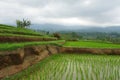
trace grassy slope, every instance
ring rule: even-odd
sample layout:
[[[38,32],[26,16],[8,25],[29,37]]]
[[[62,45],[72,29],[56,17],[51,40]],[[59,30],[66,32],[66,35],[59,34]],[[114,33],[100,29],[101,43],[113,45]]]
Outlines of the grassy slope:
[[[9,37],[14,36],[14,37],[18,36],[19,37],[24,37],[29,38],[27,37],[32,38],[53,38],[55,37],[51,37],[47,35],[42,35],[39,33],[29,29],[22,28],[18,28],[11,26],[0,24],[0,37],[4,37],[2,36]],[[12,50],[26,46],[35,45],[50,44],[56,44],[62,41],[50,41],[44,42],[46,41],[42,41],[40,42],[27,42],[13,43],[0,43],[0,51],[11,50]]]
[[[36,35],[40,35],[40,34],[31,30],[22,28],[18,28],[11,26],[4,25],[0,25],[0,33],[7,33],[16,34],[20,34],[33,35],[31,34]]]
[[[46,35],[43,36],[39,33],[29,29],[19,28],[17,28],[12,26],[4,25],[0,24],[0,36],[15,36],[28,37],[40,37],[51,38],[53,38]]]
[[[16,48],[21,48],[26,46],[39,45],[52,44],[57,45],[61,45],[58,43],[63,42],[65,41],[63,40],[59,40],[57,41],[49,41],[45,42],[47,41],[35,42],[28,42],[14,43],[1,43],[0,46],[0,51],[11,50],[18,49]]]
[[[64,46],[69,47],[75,47],[88,48],[120,48],[120,45],[119,44],[115,44],[103,42],[99,42],[91,41],[67,41],[64,45]]]
[[[82,55],[72,54],[58,54],[51,56],[34,65],[23,71],[13,76],[2,80],[31,80],[29,79],[36,80],[119,80],[119,75],[120,65],[118,65],[120,62],[120,58],[119,56],[103,55],[90,55],[86,54]]]

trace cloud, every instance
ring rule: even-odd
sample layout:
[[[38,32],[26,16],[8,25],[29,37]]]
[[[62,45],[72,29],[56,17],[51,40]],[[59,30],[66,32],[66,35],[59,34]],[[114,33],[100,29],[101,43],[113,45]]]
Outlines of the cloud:
[[[39,24],[50,23],[55,24],[72,25],[94,25],[99,26],[116,25],[120,25],[120,0],[84,0],[0,0],[0,23],[15,24],[15,20],[18,19],[26,18],[30,19],[33,23],[34,24]]]

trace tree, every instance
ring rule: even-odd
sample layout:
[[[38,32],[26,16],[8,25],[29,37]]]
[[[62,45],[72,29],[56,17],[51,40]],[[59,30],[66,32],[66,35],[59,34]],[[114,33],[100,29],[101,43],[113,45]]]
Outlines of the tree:
[[[22,21],[18,20],[16,20],[17,27],[23,27]]]
[[[53,33],[53,36],[59,39],[61,38],[61,35],[58,33]]]
[[[23,21],[17,20],[16,19],[16,23],[17,27],[25,28],[30,27],[31,23],[31,22],[32,21],[23,19]]]
[[[47,30],[46,35],[49,35],[50,32],[48,31]]]

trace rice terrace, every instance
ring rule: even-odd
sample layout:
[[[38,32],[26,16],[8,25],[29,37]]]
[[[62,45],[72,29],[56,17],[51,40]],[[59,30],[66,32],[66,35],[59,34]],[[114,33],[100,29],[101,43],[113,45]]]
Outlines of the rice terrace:
[[[1,49],[0,56],[0,69],[1,73],[0,74],[1,80],[119,80],[120,78],[120,55],[119,57],[120,52],[119,47],[120,49],[120,45],[109,41],[91,40],[74,40],[58,39],[57,40],[55,36],[45,35],[40,35],[36,32],[32,32],[32,29],[28,34],[23,32],[25,30],[29,30],[27,29],[23,29],[22,32],[16,33],[12,30],[11,32],[10,30],[14,28],[14,30],[18,28],[10,26],[5,25],[1,25],[0,28],[1,35],[0,37],[2,37],[1,40],[5,38],[5,39],[9,39],[8,41],[6,40],[2,41],[0,45],[0,51]],[[14,38],[18,35],[19,39]],[[20,41],[21,37],[24,41]],[[3,29],[4,31],[5,34],[3,34]],[[22,38],[26,38],[25,40]]]
[[[120,61],[120,58],[117,56],[98,55],[89,55],[85,54],[80,55],[76,54],[56,54],[40,62],[35,65],[28,68],[28,69],[21,72],[9,78],[7,78],[5,79],[12,80],[16,80],[14,79],[21,80],[31,80],[29,79],[36,80],[119,80],[120,76],[120,68],[119,70],[120,65],[118,65]]]
[[[120,80],[120,0],[0,0],[0,80]]]

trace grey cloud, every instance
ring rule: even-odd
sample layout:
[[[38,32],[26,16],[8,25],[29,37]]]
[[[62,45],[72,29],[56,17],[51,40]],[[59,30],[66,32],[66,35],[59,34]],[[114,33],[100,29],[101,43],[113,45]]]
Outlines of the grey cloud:
[[[47,21],[47,18],[53,18],[51,19],[62,18],[71,18],[76,17],[74,18],[82,19],[93,22],[97,24],[101,24],[112,23],[113,21],[113,24],[120,23],[120,20],[115,18],[117,18],[120,17],[120,14],[116,15],[116,14],[117,13],[119,13],[120,9],[120,0],[1,0],[0,2],[2,2],[8,5],[0,5],[0,10],[1,8],[0,15],[2,15],[0,21],[2,22],[7,21],[8,23],[12,23],[12,22],[8,20],[12,19],[10,20],[16,20],[14,19],[20,18],[27,17],[33,20],[35,20],[32,22],[36,22],[36,20],[40,19],[41,17],[46,19]],[[110,13],[115,10],[117,8],[119,8],[117,12],[117,10],[116,11],[116,13],[115,13]],[[8,13],[10,14],[5,15],[3,14]],[[37,23],[39,22],[38,20]],[[49,22],[48,20],[47,22]],[[12,5],[14,6],[11,6]]]

